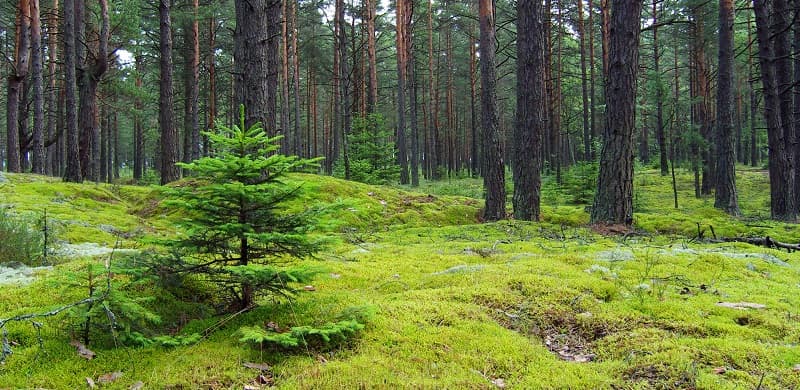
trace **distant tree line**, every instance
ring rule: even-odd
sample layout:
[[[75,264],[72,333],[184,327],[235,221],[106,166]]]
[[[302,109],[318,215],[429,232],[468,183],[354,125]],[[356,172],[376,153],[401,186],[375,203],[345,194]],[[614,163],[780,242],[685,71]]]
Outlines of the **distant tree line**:
[[[371,161],[385,161],[387,156],[352,156],[367,150],[392,150],[396,168],[385,171],[403,185],[467,174],[484,177],[487,221],[506,218],[505,172],[514,180],[513,215],[520,219],[538,219],[541,175],[553,175],[560,184],[564,170],[577,163],[599,163],[598,185],[591,212],[592,222],[633,223],[633,167],[638,163],[667,175],[676,168],[694,171],[696,196],[715,195],[715,206],[733,215],[739,214],[735,177],[736,164],[767,165],[771,184],[772,218],[795,222],[800,204],[797,138],[800,130],[800,33],[795,18],[798,4],[784,0],[750,2],[683,0],[535,0],[531,1],[373,0],[156,0],[17,0],[0,4],[0,73],[3,77],[2,169],[47,174],[73,181],[113,181],[124,177],[139,182],[177,180],[184,174],[176,163],[192,161],[211,152],[207,139],[200,134],[218,122],[233,126],[238,105],[245,104],[247,126],[261,121],[268,135],[283,135],[280,152],[304,157],[325,156],[320,172],[350,178],[376,177],[360,171],[378,169]],[[360,126],[369,118],[393,130]]]

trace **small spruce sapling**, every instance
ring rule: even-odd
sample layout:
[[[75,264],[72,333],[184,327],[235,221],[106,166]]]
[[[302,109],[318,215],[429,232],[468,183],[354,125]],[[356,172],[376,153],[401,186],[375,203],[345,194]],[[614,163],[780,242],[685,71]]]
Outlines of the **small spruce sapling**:
[[[318,166],[319,159],[303,159],[278,153],[280,137],[268,137],[259,122],[246,129],[242,106],[238,125],[227,127],[217,123],[217,132],[205,132],[214,154],[188,163],[178,164],[193,177],[191,181],[167,189],[170,200],[167,204],[183,212],[186,217],[183,222],[184,234],[170,244],[182,255],[170,264],[176,271],[202,276],[230,298],[229,311],[237,311],[251,307],[257,294],[289,295],[294,291],[290,284],[306,282],[317,272],[307,267],[281,267],[293,259],[300,259],[312,254],[319,249],[319,242],[311,240],[307,234],[313,226],[313,212],[290,213],[285,203],[299,196],[300,187],[287,184],[284,180],[287,173]]]

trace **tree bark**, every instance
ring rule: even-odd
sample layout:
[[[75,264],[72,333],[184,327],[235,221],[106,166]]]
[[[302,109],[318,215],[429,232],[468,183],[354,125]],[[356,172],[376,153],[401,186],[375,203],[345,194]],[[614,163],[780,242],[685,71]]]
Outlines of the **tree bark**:
[[[190,12],[183,27],[184,39],[184,117],[183,162],[190,162],[200,157],[199,92],[199,61],[200,57],[199,36],[199,25],[198,18],[199,0],[187,0]]]
[[[170,14],[170,0],[159,0],[160,40],[159,46],[160,56],[160,77],[159,110],[160,141],[161,181],[162,185],[178,180],[180,176],[180,169],[176,164],[179,160],[179,152],[178,147],[179,139],[176,127],[173,121],[172,59],[172,36]]]
[[[375,114],[378,97],[378,88],[377,65],[375,26],[376,10],[375,0],[365,0],[365,5],[367,12],[367,50],[369,70],[367,104],[367,111]]]
[[[631,225],[633,221],[633,135],[635,127],[635,113],[636,75],[638,67],[638,52],[642,4],[641,0],[619,0],[612,4],[609,38],[609,65],[608,82],[606,86],[606,110],[603,143],[601,154],[598,186],[591,213],[591,223],[602,223]]]
[[[578,14],[576,24],[578,29],[580,57],[581,75],[582,108],[583,130],[583,142],[584,150],[583,161],[591,161],[592,140],[589,116],[590,116],[590,107],[588,90],[586,48],[586,40],[585,33],[586,29],[584,25],[585,19],[584,20],[583,0],[577,0],[577,10]]]
[[[77,116],[77,109],[76,92],[77,86],[76,65],[77,61],[75,0],[64,0],[64,17],[63,21],[64,49],[65,92],[66,146],[66,163],[65,180],[69,182],[81,182],[83,178],[81,171],[79,152],[79,134]]]
[[[44,89],[43,66],[42,33],[40,14],[39,0],[30,0],[31,26],[31,56],[34,112],[33,129],[31,137],[32,163],[32,173],[45,174],[45,166],[44,127],[45,123],[44,114]]]
[[[400,167],[400,184],[409,184],[408,157],[405,114],[406,110],[405,104],[406,100],[405,95],[408,65],[408,51],[406,46],[409,41],[407,27],[410,22],[410,15],[408,15],[410,8],[409,0],[397,0],[396,21],[397,68],[398,75],[397,98],[397,122],[396,141],[398,152],[397,156]]]
[[[237,107],[231,108],[238,113],[238,105],[245,105],[245,124],[248,128],[257,122],[261,122],[269,136],[275,136],[275,94],[277,86],[277,66],[273,66],[277,60],[277,50],[272,47],[277,41],[280,34],[272,36],[276,29],[280,29],[280,2],[269,0],[235,0],[236,25],[234,32],[234,100]],[[278,4],[269,5],[270,2]]]
[[[58,19],[59,9],[58,0],[54,0],[52,6],[50,17],[47,22],[48,44],[48,66],[49,88],[47,92],[47,113],[46,138],[54,144],[47,148],[47,157],[48,163],[47,173],[51,175],[56,176],[61,174],[61,166],[57,151],[62,138],[61,128],[57,126],[58,107],[57,96],[57,86],[58,80],[57,76],[58,46],[59,37],[58,28]]]
[[[84,48],[78,51],[78,83],[80,102],[79,110],[80,144],[80,152],[82,176],[96,182],[99,181],[100,143],[100,123],[97,92],[101,80],[108,68],[108,43],[110,31],[107,0],[98,0],[100,7],[100,29],[95,52],[90,53],[90,47],[85,31],[87,26],[92,26],[89,20],[85,18],[85,9],[77,10],[76,23],[84,26],[77,26],[83,33],[77,35],[83,38],[83,42],[76,43]]]
[[[29,44],[30,36],[28,31],[30,26],[31,14],[30,0],[19,0],[17,11],[16,24],[15,51],[13,69],[7,80],[7,108],[6,117],[7,123],[6,150],[6,167],[9,172],[21,172],[19,126],[19,108],[23,84],[28,75],[30,68]]]
[[[667,176],[669,173],[668,160],[663,115],[663,92],[660,69],[660,55],[658,42],[658,6],[659,0],[653,0],[652,4],[653,20],[653,71],[657,79],[656,98],[656,136],[659,149],[660,159],[659,158],[661,176]]]
[[[754,6],[756,22],[756,30],[764,100],[764,115],[767,126],[769,150],[770,204],[771,215],[773,219],[787,221],[797,221],[797,210],[795,205],[794,188],[795,173],[790,155],[791,151],[786,149],[786,140],[788,136],[784,133],[788,127],[782,121],[780,94],[778,90],[778,82],[776,78],[776,60],[774,46],[781,43],[773,41],[773,35],[785,28],[782,15],[769,16],[772,10],[768,1],[755,1]]]
[[[506,215],[505,204],[506,195],[505,190],[505,176],[498,122],[496,104],[495,29],[494,2],[490,0],[479,0],[480,46],[481,92],[482,132],[481,136],[483,145],[483,167],[482,172],[485,195],[485,207],[483,217],[484,221],[493,221],[505,219]]]
[[[216,62],[216,39],[217,21],[213,14],[209,19],[208,42],[209,51],[207,56],[208,78],[209,82],[208,95],[208,114],[207,130],[212,130],[216,128],[217,113]],[[203,155],[207,157],[210,153],[207,137],[203,137]]]
[[[596,157],[596,152],[595,143],[598,137],[598,133],[596,125],[596,103],[597,101],[595,91],[596,91],[595,84],[596,80],[595,75],[595,62],[594,39],[594,21],[593,17],[594,13],[593,0],[588,0],[588,7],[589,15],[588,20],[589,26],[588,30],[589,40],[589,56],[590,102],[590,118],[591,140],[592,141],[589,161],[595,161]]]
[[[138,181],[142,179],[144,171],[145,161],[145,152],[144,127],[142,123],[142,116],[143,105],[140,97],[137,95],[134,99],[134,120],[133,149],[134,158],[133,165],[133,178]],[[135,63],[135,76],[134,84],[138,91],[143,87],[143,75],[145,68],[144,60],[142,54],[136,53],[134,57]]]
[[[719,0],[719,59],[717,97],[717,124],[716,145],[717,158],[716,177],[715,207],[723,210],[729,214],[736,216],[740,215],[736,185],[735,170],[736,159],[733,120],[734,45],[733,34],[734,10],[733,0]]]
[[[539,220],[540,209],[541,165],[541,150],[542,134],[547,124],[545,100],[545,82],[544,78],[546,38],[544,34],[544,8],[541,0],[532,0],[517,2],[517,114],[514,135],[513,160],[512,164],[514,184],[513,202],[514,218],[522,220]],[[586,156],[591,156],[588,147],[585,151]],[[584,99],[587,90],[583,87]],[[585,116],[584,125],[589,121]],[[584,106],[584,115],[588,114]]]
[[[351,90],[353,90],[351,82],[350,73],[347,60],[347,37],[346,30],[345,9],[343,0],[337,0],[338,3],[336,20],[339,25],[338,34],[339,48],[339,67],[341,106],[342,125],[340,131],[342,158],[344,165],[345,175],[345,179],[349,180],[351,176],[347,134],[351,127],[352,119]]]

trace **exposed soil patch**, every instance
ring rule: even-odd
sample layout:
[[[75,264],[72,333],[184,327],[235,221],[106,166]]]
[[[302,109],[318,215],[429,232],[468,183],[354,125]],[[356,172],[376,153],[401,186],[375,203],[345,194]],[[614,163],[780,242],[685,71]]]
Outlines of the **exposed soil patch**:
[[[418,203],[431,203],[436,201],[438,199],[434,196],[429,194],[430,195],[418,196],[408,196],[401,198],[401,203],[406,206]]]
[[[526,304],[510,307],[505,303],[482,299],[478,303],[485,307],[489,308],[492,316],[499,324],[511,330],[538,337],[548,349],[562,360],[582,363],[595,360],[597,356],[592,350],[594,342],[615,332],[622,330],[619,325],[605,323],[601,320],[594,319],[592,314],[588,312],[576,313],[570,310],[545,309],[541,312],[535,312],[526,308]]]
[[[604,236],[629,235],[636,231],[630,226],[622,224],[611,224],[597,223],[590,226],[593,231]]]
[[[646,383],[646,388],[653,389],[693,389],[696,387],[695,380],[695,373],[691,371],[681,371],[669,366],[658,364],[653,365],[639,365],[628,368],[623,374],[624,381],[632,383]],[[615,389],[630,388],[628,387],[622,387],[614,386]]]

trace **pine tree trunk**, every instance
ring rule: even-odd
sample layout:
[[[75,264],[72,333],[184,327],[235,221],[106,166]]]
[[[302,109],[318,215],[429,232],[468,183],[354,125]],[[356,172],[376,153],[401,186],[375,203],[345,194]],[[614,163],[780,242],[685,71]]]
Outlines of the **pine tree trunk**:
[[[342,125],[340,131],[342,154],[342,159],[344,164],[345,176],[348,181],[351,177],[350,164],[348,153],[348,142],[347,135],[351,127],[352,121],[352,114],[351,95],[352,87],[349,69],[347,59],[347,37],[346,30],[345,9],[343,0],[336,0],[340,4],[336,18],[339,24],[339,56],[340,85]]]
[[[794,187],[795,174],[791,158],[791,151],[786,149],[787,129],[782,120],[780,95],[778,89],[776,55],[775,46],[782,43],[778,40],[773,40],[773,34],[781,32],[785,27],[784,15],[774,15],[775,9],[770,9],[768,1],[756,1],[754,5],[756,21],[756,30],[764,100],[764,115],[767,126],[769,150],[770,206],[772,219],[790,221],[797,221],[797,210],[795,206]]]
[[[137,95],[134,100],[134,117],[133,152],[134,156],[133,167],[133,178],[138,181],[142,179],[144,171],[145,159],[145,150],[144,130],[142,122],[142,115],[143,105],[140,97]],[[135,78],[134,84],[138,91],[143,87],[143,82],[144,62],[142,54],[138,53],[134,56],[135,64]]]
[[[470,147],[471,151],[471,176],[475,177],[481,174],[480,167],[481,155],[479,149],[478,122],[476,103],[476,88],[477,82],[476,78],[477,70],[476,68],[477,56],[474,39],[470,37],[470,123],[471,143]],[[538,154],[540,150],[534,151]]]
[[[747,58],[748,62],[748,73],[750,113],[750,165],[754,167],[758,166],[759,162],[759,158],[757,141],[756,122],[758,107],[758,101],[756,95],[756,81],[755,68],[753,62],[753,57],[752,48],[754,45],[754,41],[752,35],[752,29],[750,12],[748,14],[747,26],[748,40],[748,54]]]
[[[82,173],[83,177],[98,183],[100,172],[99,166],[100,158],[100,123],[97,92],[100,82],[108,67],[108,41],[110,32],[107,0],[99,0],[101,24],[98,34],[99,39],[94,48],[96,51],[90,56],[94,59],[90,61],[87,54],[91,46],[85,41],[77,46],[86,46],[78,51],[78,58],[81,63],[78,64],[78,81],[80,104],[78,116],[80,131],[80,153]],[[91,23],[84,18],[85,10],[76,10],[80,16],[76,16],[76,27],[82,32],[77,35],[86,41],[85,27]]]
[[[590,107],[588,91],[587,69],[586,58],[586,45],[583,4],[583,0],[577,0],[577,10],[578,14],[576,23],[578,28],[581,75],[582,109],[583,129],[583,145],[584,149],[583,158],[584,161],[590,161],[591,157],[591,145],[592,141],[589,120],[589,113]]]
[[[375,0],[365,0],[365,5],[367,12],[367,50],[369,69],[367,104],[367,111],[375,114],[378,97],[377,57],[376,52],[375,22],[376,14],[376,8]]]
[[[7,123],[6,150],[6,167],[9,172],[22,172],[20,157],[20,146],[19,111],[23,84],[29,72],[30,64],[29,52],[30,48],[29,42],[30,36],[28,32],[31,18],[31,9],[29,0],[19,0],[17,11],[16,27],[15,50],[13,69],[7,80],[7,106],[6,117]]]
[[[735,170],[736,161],[733,122],[734,43],[733,36],[734,8],[732,0],[719,0],[719,52],[717,98],[717,121],[716,150],[717,154],[715,207],[723,210],[729,214],[736,216],[740,215],[736,185]]]
[[[408,32],[406,28],[408,24],[406,20],[410,21],[408,0],[397,0],[396,23],[397,67],[398,76],[397,97],[397,121],[396,142],[398,150],[397,156],[400,167],[400,184],[409,184],[408,159],[405,112],[406,110],[405,103],[405,96],[408,62],[406,45]]]
[[[236,25],[234,33],[234,99],[236,106],[231,108],[234,113],[238,112],[238,105],[245,105],[245,126],[249,127],[260,121],[269,136],[276,136],[275,121],[275,95],[277,84],[276,45],[281,33],[275,34],[275,30],[280,28],[280,2],[271,1],[278,4],[267,4],[272,0],[235,0]]]
[[[170,14],[170,0],[159,0],[160,40],[159,48],[160,54],[160,82],[159,105],[159,116],[161,156],[161,181],[162,185],[178,180],[180,176],[180,169],[176,164],[179,160],[179,152],[178,147],[179,139],[176,127],[173,121],[173,116],[172,61],[172,36]]]
[[[200,58],[198,14],[199,0],[188,0],[190,12],[183,27],[184,39],[184,117],[183,162],[190,162],[200,157],[199,93],[199,62]]]
[[[411,139],[410,167],[411,179],[411,185],[415,187],[419,186],[419,157],[420,153],[419,142],[419,131],[417,109],[417,89],[414,54],[413,49],[413,36],[412,23],[414,11],[414,4],[412,0],[403,4],[407,4],[407,8],[404,12],[404,21],[407,25],[404,27],[405,39],[404,49],[406,50],[407,82],[409,97],[409,112]]]
[[[44,114],[44,89],[43,66],[42,34],[39,3],[39,0],[30,0],[31,14],[31,58],[32,72],[34,115],[33,128],[31,139],[32,158],[32,173],[45,174],[46,159],[45,161],[44,132],[45,121]]]
[[[492,0],[479,0],[480,48],[482,130],[481,136],[483,144],[483,181],[485,194],[485,207],[483,217],[484,221],[493,221],[505,219],[506,215],[505,206],[506,195],[505,190],[505,176],[498,122],[496,104],[495,31],[494,5]]]
[[[544,12],[542,0],[533,0],[517,2],[517,113],[513,144],[514,159],[512,163],[514,184],[513,205],[515,218],[522,220],[539,220],[540,209],[541,165],[541,136],[547,123],[545,100],[545,82],[544,78],[545,60]],[[586,148],[585,152],[588,157],[590,152]],[[589,121],[585,116],[584,125]],[[584,98],[587,89],[583,88]]]
[[[289,147],[292,143],[291,139],[293,135],[289,130],[290,126],[290,120],[289,87],[290,81],[289,70],[290,72],[288,25],[287,20],[283,19],[281,25],[281,80],[280,84],[281,90],[281,107],[280,118],[281,134],[285,137],[281,140],[283,148],[283,153],[290,154]],[[282,15],[287,16],[287,4],[290,0],[281,0]]]
[[[598,138],[598,133],[596,125],[596,103],[597,101],[595,92],[596,90],[595,63],[594,40],[594,18],[593,16],[595,12],[594,7],[593,0],[588,0],[588,7],[589,15],[588,20],[589,26],[588,30],[589,40],[589,57],[590,101],[590,118],[591,140],[591,147],[589,161],[596,161],[596,149],[594,144]]]
[[[656,91],[656,136],[658,144],[660,157],[659,161],[660,165],[660,171],[662,176],[667,176],[669,171],[666,141],[663,116],[663,95],[660,70],[660,55],[658,42],[658,8],[659,0],[653,0],[652,4],[653,20],[653,71],[658,81]]]
[[[65,180],[69,182],[81,182],[83,178],[81,172],[79,153],[79,134],[77,117],[76,84],[77,80],[76,71],[77,54],[76,50],[75,0],[64,0],[64,16],[63,23],[64,45],[65,98],[65,130],[66,146],[65,155],[66,163]]]
[[[57,125],[58,108],[57,95],[58,85],[57,70],[59,33],[58,32],[58,0],[54,0],[52,6],[50,17],[47,22],[48,44],[48,72],[49,82],[47,94],[47,112],[46,137],[52,145],[47,148],[47,174],[56,176],[61,174],[61,165],[58,156],[58,146],[63,138],[63,135]]]
[[[206,129],[216,129],[217,114],[216,61],[216,38],[217,22],[215,16],[213,15],[209,18],[208,45],[209,50],[207,56],[208,78],[209,82],[208,95],[208,121]],[[203,155],[207,157],[210,153],[207,137],[203,136]]]
[[[300,86],[300,70],[298,40],[299,28],[297,24],[297,0],[291,0],[290,16],[292,29],[291,34],[292,40],[291,45],[292,67],[293,96],[294,118],[294,133],[293,137],[294,143],[292,148],[295,155],[302,155],[302,142],[300,121],[301,117]]]
[[[633,135],[635,127],[635,111],[636,75],[638,67],[638,52],[642,4],[641,0],[621,0],[614,2],[611,12],[609,52],[609,64],[608,82],[606,86],[606,110],[603,143],[601,154],[598,186],[591,213],[591,223],[633,224]]]

